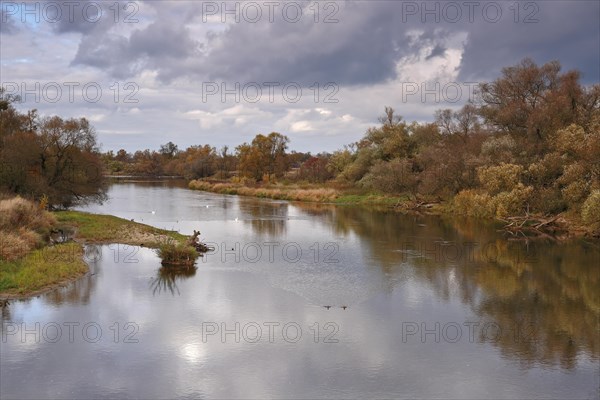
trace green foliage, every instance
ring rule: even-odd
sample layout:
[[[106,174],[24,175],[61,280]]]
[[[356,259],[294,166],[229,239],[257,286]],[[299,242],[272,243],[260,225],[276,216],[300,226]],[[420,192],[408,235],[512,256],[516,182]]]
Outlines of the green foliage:
[[[362,179],[369,170],[373,163],[376,158],[374,149],[369,148],[364,148],[359,150],[352,163],[346,166],[346,167],[339,175],[340,180],[355,183]]]
[[[334,176],[338,176],[355,160],[355,156],[351,150],[347,147],[342,150],[335,151],[331,157],[327,165],[328,170],[333,173]]]

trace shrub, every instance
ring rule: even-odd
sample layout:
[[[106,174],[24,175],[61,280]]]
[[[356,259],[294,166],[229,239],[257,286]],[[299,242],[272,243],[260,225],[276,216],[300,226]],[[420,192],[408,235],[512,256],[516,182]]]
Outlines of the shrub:
[[[169,242],[161,245],[157,250],[157,254],[161,259],[163,265],[178,265],[193,266],[199,254],[194,248],[186,244],[175,242]]]
[[[0,230],[14,230],[20,228],[25,228],[37,232],[43,236],[48,235],[52,227],[56,222],[54,216],[48,212],[40,210],[38,205],[32,202],[18,196],[11,199],[0,201]]]
[[[558,131],[555,136],[553,144],[555,149],[557,149],[560,153],[573,156],[583,151],[585,144],[585,130],[580,126],[573,124]]]
[[[531,197],[530,201],[531,209],[536,212],[547,214],[557,214],[566,210],[567,209],[567,205],[564,200],[560,189],[553,187],[542,187],[535,190],[536,195]]]
[[[487,190],[489,194],[494,195],[503,192],[509,192],[516,187],[520,180],[521,175],[523,171],[523,167],[519,165],[502,163],[499,166],[481,167],[477,168],[477,173],[479,180],[483,187]]]
[[[189,182],[188,186],[190,189],[207,191],[211,189],[212,185],[209,183],[204,181],[198,180],[193,180]]]
[[[514,189],[509,192],[501,192],[493,198],[493,202],[495,210],[496,217],[503,218],[512,215],[517,215],[522,214],[525,210],[526,206],[530,199],[534,189],[530,186],[525,186],[520,183]]]
[[[513,138],[507,134],[503,136],[493,137],[487,139],[482,145],[481,151],[483,155],[489,157],[496,162],[505,160],[507,161],[511,159],[513,154],[517,148],[516,144]]]
[[[4,231],[0,230],[0,260],[13,261],[21,258],[28,254],[31,248],[25,239],[14,233]]]
[[[492,197],[485,193],[481,194],[474,190],[463,190],[456,195],[453,201],[453,207],[454,211],[460,214],[480,218],[493,218],[495,214],[495,206]]]
[[[577,208],[587,196],[589,192],[589,184],[583,180],[579,179],[572,182],[562,189],[561,192],[564,199],[570,208]]]
[[[370,168],[368,173],[361,179],[360,183],[365,187],[369,189],[373,189],[385,193],[392,193],[413,192],[417,184],[417,175],[413,172],[412,163],[405,159],[396,158],[390,161],[385,161],[379,160]]]
[[[455,212],[464,215],[481,218],[495,218],[493,217],[503,218],[510,215],[517,215],[523,213],[533,194],[533,188],[520,183],[512,190],[498,193],[495,197],[485,193],[480,193],[474,190],[463,190],[455,196],[453,203],[453,208]]]
[[[584,223],[589,226],[592,230],[596,232],[600,232],[600,190],[596,190],[591,193],[584,203],[582,209],[581,215]]]
[[[52,228],[56,221],[53,215],[45,211],[40,209],[39,205],[19,197],[16,197],[8,199],[0,200],[0,259],[8,261],[12,261],[23,257],[32,250],[40,246],[49,235]]]

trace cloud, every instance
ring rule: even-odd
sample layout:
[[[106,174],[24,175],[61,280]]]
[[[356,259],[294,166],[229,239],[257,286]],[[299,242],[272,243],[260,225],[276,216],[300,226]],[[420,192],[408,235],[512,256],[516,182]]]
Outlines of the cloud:
[[[427,57],[426,59],[428,60],[432,58],[437,57],[444,56],[445,53],[447,49],[438,44],[432,49],[430,53]]]
[[[436,7],[416,2],[417,11],[411,13],[404,2],[335,2],[337,8],[326,9],[319,5],[319,14],[315,16],[314,3],[303,1],[302,18],[294,23],[283,16],[283,11],[275,7],[272,22],[268,20],[266,8],[258,3],[263,17],[256,23],[249,22],[243,6],[235,3],[225,7],[230,11],[238,5],[238,15],[221,14],[224,3],[216,3],[216,15],[202,15],[203,3],[185,2],[170,3],[155,1],[142,3],[139,21],[132,31],[115,32],[117,24],[106,23],[107,18],[93,25],[80,17],[68,23],[63,20],[56,27],[56,32],[80,32],[83,36],[72,64],[90,66],[106,70],[117,78],[131,77],[144,71],[155,71],[159,80],[166,84],[178,79],[221,81],[246,83],[255,82],[297,82],[307,87],[315,83],[335,82],[339,85],[369,85],[395,79],[397,61],[420,51],[406,36],[409,31],[420,30],[422,41],[429,38],[432,42],[427,58],[443,57],[447,49],[439,32],[454,36],[462,32],[468,32],[468,41],[461,66],[461,79],[482,79],[498,73],[500,67],[528,56],[543,62],[556,58],[556,54],[566,54],[565,66],[578,66],[590,80],[598,76],[598,34],[597,21],[600,5],[596,2],[533,2],[517,6],[494,2],[483,2],[473,9],[472,21],[465,7],[461,5],[460,18],[453,24],[453,10],[437,5],[438,13],[426,13]],[[332,13],[336,23],[325,23],[327,12]],[[586,32],[581,26],[588,26],[591,30]],[[495,22],[494,15],[498,12],[499,19]],[[227,22],[221,24],[219,16]]]
[[[585,83],[600,82],[600,3],[585,1],[517,2],[478,2],[471,20],[463,2],[410,2],[372,1],[318,2],[319,15],[315,16],[315,2],[301,1],[303,17],[294,23],[282,17],[282,5],[275,9],[272,23],[264,7],[261,20],[253,24],[242,17],[238,24],[233,16],[205,15],[206,2],[182,1],[153,1],[100,3],[103,17],[94,23],[93,5],[88,8],[87,20],[81,11],[89,2],[78,2],[72,20],[63,1],[62,18],[55,24],[42,19],[38,25],[29,16],[24,23],[18,11],[1,9],[0,39],[2,81],[31,84],[35,82],[98,82],[105,92],[99,103],[84,102],[79,89],[74,102],[30,102],[23,104],[22,108],[38,108],[43,115],[105,116],[94,123],[105,149],[156,147],[170,139],[183,147],[194,144],[237,145],[259,133],[280,132],[291,137],[293,150],[331,151],[360,138],[387,105],[394,107],[407,120],[428,121],[437,108],[459,108],[468,98],[464,97],[455,103],[422,99],[419,93],[407,98],[404,83],[413,82],[420,84],[475,82],[497,78],[501,68],[515,64],[527,56],[540,63],[558,59],[565,69],[580,69]],[[222,100],[220,94],[202,99],[202,82],[226,83],[228,88],[255,82],[263,88],[262,99],[258,102]],[[281,86],[292,81],[302,85],[303,96],[296,104],[281,97]],[[135,104],[124,104],[124,85],[130,81],[138,87]],[[501,18],[495,23],[483,11],[490,3],[502,6]],[[334,103],[325,102],[327,82],[337,83]],[[280,82],[274,101],[268,101],[266,82]],[[463,7],[461,17],[452,22],[450,3]],[[112,100],[115,86],[121,89],[119,101]],[[137,135],[123,135],[126,131],[145,135],[142,143]],[[226,7],[245,7],[243,3],[230,2]],[[338,22],[325,23],[324,19],[330,15]],[[525,23],[525,17],[538,19],[536,23]],[[222,2],[210,2],[222,8]],[[115,21],[115,8],[120,11]]]
[[[10,10],[6,9],[3,6],[0,10],[0,34],[12,34],[17,31],[17,27],[13,18],[11,15]]]
[[[514,13],[507,6],[504,10],[506,17],[497,23],[475,24],[469,31],[469,39],[461,65],[461,79],[491,79],[497,76],[502,67],[516,64],[525,57],[530,57],[540,64],[559,59],[565,69],[578,69],[582,71],[586,80],[598,82],[600,75],[600,2],[588,1],[554,1],[550,2],[530,2],[531,8],[521,9],[516,23]],[[528,17],[538,22],[524,23]]]

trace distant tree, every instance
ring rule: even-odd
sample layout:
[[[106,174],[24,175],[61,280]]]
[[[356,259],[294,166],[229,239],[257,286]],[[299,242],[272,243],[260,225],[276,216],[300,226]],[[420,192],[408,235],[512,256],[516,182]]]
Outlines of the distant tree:
[[[164,171],[163,162],[165,157],[160,153],[146,149],[147,150],[141,151],[136,151],[133,157],[134,165],[133,172],[139,175],[152,176],[158,176],[163,175]]]
[[[131,155],[125,150],[124,149],[120,149],[114,157],[115,160],[118,161],[126,163],[131,161]]]
[[[330,158],[324,155],[320,155],[315,157],[311,157],[302,164],[299,170],[298,177],[303,180],[306,180],[310,182],[315,182],[322,183],[332,178],[333,178],[333,174],[327,167]]]
[[[402,120],[402,116],[395,114],[395,110],[391,107],[387,106],[385,106],[384,110],[384,114],[378,118],[379,122],[383,125],[394,126],[401,124]]]
[[[258,181],[265,176],[269,179],[273,176],[282,176],[287,169],[286,156],[286,152],[289,137],[273,132],[267,136],[260,134],[255,137],[251,144],[244,143],[236,148],[239,159],[239,163],[240,171],[243,175],[251,177]]]
[[[172,142],[169,141],[169,142],[165,144],[160,146],[160,148],[159,153],[168,158],[171,159],[178,153],[178,146]]]
[[[468,136],[479,130],[480,124],[477,109],[474,105],[466,104],[461,110],[454,112],[450,109],[438,110],[435,114],[435,121],[438,126],[441,133],[448,135],[456,135],[462,138],[463,141],[466,141]]]

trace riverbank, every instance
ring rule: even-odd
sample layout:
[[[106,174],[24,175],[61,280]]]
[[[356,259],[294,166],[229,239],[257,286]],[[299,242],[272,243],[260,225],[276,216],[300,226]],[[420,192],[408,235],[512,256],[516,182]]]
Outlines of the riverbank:
[[[419,213],[433,215],[466,215],[474,218],[492,220],[505,224],[504,228],[507,233],[515,237],[543,237],[547,239],[562,240],[578,237],[598,238],[598,233],[585,225],[579,216],[572,213],[564,213],[549,216],[532,214],[520,215],[506,215],[494,217],[492,213],[486,217],[469,214],[457,209],[453,201],[436,201],[416,200],[408,195],[387,195],[368,193],[360,193],[353,189],[337,188],[328,188],[323,185],[293,185],[273,184],[249,186],[240,183],[224,182],[212,182],[200,180],[191,180],[187,186],[191,189],[223,194],[247,196],[280,200],[326,203],[341,205],[353,205],[385,208],[399,212],[410,213]]]
[[[74,211],[61,211],[50,213],[56,220],[52,231],[60,235],[59,240],[67,240],[63,243],[47,243],[43,246],[32,250],[25,255],[15,259],[0,259],[0,300],[31,297],[65,285],[89,273],[89,266],[85,263],[83,245],[88,244],[106,244],[117,243],[158,249],[168,243],[184,246],[188,244],[189,238],[176,232],[164,230],[109,215],[97,215]]]
[[[368,193],[358,193],[355,191],[343,188],[333,188],[322,185],[310,184],[298,185],[292,184],[288,185],[276,184],[249,186],[240,183],[224,182],[213,182],[198,180],[191,180],[187,186],[191,189],[231,195],[238,195],[279,200],[311,202],[356,205],[372,205],[401,207],[412,205],[409,196],[397,196]]]

